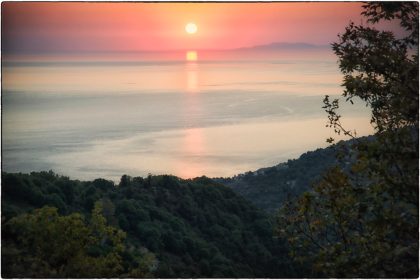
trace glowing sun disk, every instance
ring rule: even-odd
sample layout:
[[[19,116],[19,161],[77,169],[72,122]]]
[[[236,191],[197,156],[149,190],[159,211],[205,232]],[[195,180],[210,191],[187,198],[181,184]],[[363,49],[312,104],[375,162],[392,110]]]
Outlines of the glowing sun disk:
[[[185,29],[188,34],[192,34],[196,33],[198,29],[196,24],[194,23],[188,23],[185,27]]]

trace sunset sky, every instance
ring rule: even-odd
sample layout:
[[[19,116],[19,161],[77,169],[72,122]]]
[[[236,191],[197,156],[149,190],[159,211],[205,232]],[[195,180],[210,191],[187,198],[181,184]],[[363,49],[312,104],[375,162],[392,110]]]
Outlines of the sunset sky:
[[[361,22],[361,2],[289,3],[114,3],[18,2],[2,2],[2,32],[3,52],[74,51],[120,51],[208,49],[228,49],[280,42],[303,42],[322,45],[330,44],[351,20],[357,23]],[[198,33],[188,34],[185,30],[185,25],[192,21],[198,26]],[[388,26],[392,31],[397,30],[392,26]]]

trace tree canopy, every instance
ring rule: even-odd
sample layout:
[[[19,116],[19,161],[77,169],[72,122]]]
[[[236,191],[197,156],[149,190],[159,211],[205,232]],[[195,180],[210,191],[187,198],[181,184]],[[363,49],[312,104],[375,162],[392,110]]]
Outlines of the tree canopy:
[[[79,181],[56,175],[50,171],[29,174],[2,173],[2,257],[8,261],[2,262],[2,275],[10,277],[115,277],[139,278],[143,277],[172,278],[227,278],[290,277],[303,276],[302,269],[298,269],[288,257],[283,240],[273,237],[273,220],[229,188],[204,177],[186,180],[171,176],[158,176],[138,177],[122,176],[120,184],[101,179],[90,181]],[[27,271],[23,268],[34,263],[34,269]],[[28,194],[20,190],[33,190]],[[54,252],[54,258],[46,257]],[[42,231],[45,227],[52,230]],[[69,245],[59,246],[64,242]],[[56,240],[49,244],[48,240]]]
[[[346,170],[338,166],[325,173],[322,179],[313,186],[312,190],[293,201],[289,201],[278,215],[278,235],[288,238],[292,256],[296,260],[312,264],[314,272],[329,277],[418,277],[418,130],[418,2],[376,2],[365,4],[363,14],[370,23],[391,20],[399,20],[401,26],[406,30],[407,36],[403,38],[397,38],[390,32],[377,30],[371,27],[351,23],[332,46],[339,59],[339,67],[344,76],[343,84],[344,88],[343,97],[350,102],[356,98],[363,100],[372,110],[371,122],[375,129],[375,137],[369,140],[356,139],[351,147],[344,146],[339,156],[342,160],[353,158],[351,169]],[[333,127],[336,133],[356,137],[353,131],[342,126],[338,99],[332,100],[327,95],[324,101],[324,108],[328,114],[329,122],[327,126]],[[326,141],[333,142],[332,137]]]
[[[24,214],[14,217],[4,224],[2,233],[3,243],[2,253],[3,261],[2,268],[4,277],[33,278],[113,278],[127,276],[148,276],[155,257],[145,254],[135,267],[124,269],[122,256],[125,251],[124,239],[126,235],[123,231],[107,225],[106,220],[102,213],[103,209],[102,202],[97,202],[92,212],[90,220],[87,222],[81,214],[75,213],[65,216],[58,215],[57,208],[47,206],[35,210],[31,213]],[[147,267],[139,263],[143,261],[148,262]]]

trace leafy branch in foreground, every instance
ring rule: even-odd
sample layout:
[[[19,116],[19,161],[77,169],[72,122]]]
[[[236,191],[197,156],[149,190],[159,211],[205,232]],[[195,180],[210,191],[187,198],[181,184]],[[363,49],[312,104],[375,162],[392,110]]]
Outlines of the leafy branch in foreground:
[[[359,97],[372,111],[371,123],[376,131],[374,139],[357,140],[344,154],[343,160],[350,164],[348,168],[334,168],[327,172],[320,181],[313,186],[312,191],[295,200],[291,200],[283,207],[278,216],[278,235],[288,238],[291,254],[295,260],[311,264],[314,272],[329,277],[418,277],[418,175],[418,83],[418,2],[394,2],[390,3],[376,2],[364,4],[364,14],[369,22],[375,23],[384,20],[398,19],[408,34],[405,38],[397,39],[391,32],[381,31],[351,23],[339,37],[339,42],[333,44],[333,50],[339,58],[340,69],[344,76],[344,97],[350,102]],[[338,100],[329,101],[328,95],[324,100],[324,108],[328,114],[329,124],[338,134],[342,133],[353,138],[354,134],[342,126],[340,120]]]
[[[125,251],[124,240],[126,236],[125,232],[107,225],[103,213],[102,202],[97,202],[92,212],[90,222],[86,223],[82,215],[77,212],[67,216],[60,216],[56,208],[48,206],[35,210],[30,214],[23,214],[9,220],[5,225],[2,237],[9,242],[3,242],[2,254],[5,262],[3,276],[7,277],[38,278],[72,278],[147,277],[155,261],[154,256],[148,253],[137,259],[137,265],[126,270],[123,266],[122,256]]]

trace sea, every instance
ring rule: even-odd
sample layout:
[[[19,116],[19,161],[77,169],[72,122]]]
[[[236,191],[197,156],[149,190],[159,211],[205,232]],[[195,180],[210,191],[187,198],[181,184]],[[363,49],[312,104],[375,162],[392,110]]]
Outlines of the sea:
[[[90,180],[101,178],[117,181],[122,175],[139,176],[169,174],[185,178],[192,178],[204,175],[208,177],[227,177],[280,163],[295,158],[308,151],[329,146],[326,138],[347,139],[341,135],[335,135],[332,128],[326,127],[328,120],[322,101],[325,95],[335,98],[341,97],[343,77],[339,69],[337,58],[329,47],[309,49],[265,50],[250,49],[229,51],[120,52],[50,53],[10,54],[2,56],[2,149],[1,162],[3,171],[12,172],[52,171],[73,179]],[[352,105],[342,98],[340,111],[345,128],[356,130],[358,136],[373,134],[369,108],[357,101]]]

